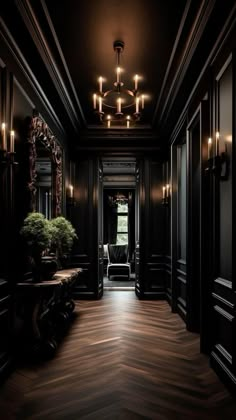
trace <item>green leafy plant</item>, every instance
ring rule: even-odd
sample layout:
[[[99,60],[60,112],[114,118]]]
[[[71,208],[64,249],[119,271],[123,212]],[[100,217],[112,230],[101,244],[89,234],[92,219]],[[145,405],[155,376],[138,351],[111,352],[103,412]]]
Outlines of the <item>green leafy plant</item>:
[[[28,246],[29,252],[33,260],[33,267],[32,269],[35,280],[39,280],[40,276],[42,257],[43,253],[47,251],[50,248],[55,229],[51,223],[51,222],[46,219],[43,214],[35,212],[28,214],[23,223],[20,233]]]
[[[23,226],[20,232],[22,236],[34,254],[41,255],[43,251],[50,247],[53,234],[53,227],[49,221],[45,218],[43,214],[35,212],[28,214],[24,221]]]
[[[74,240],[78,238],[74,228],[70,222],[65,218],[62,215],[51,220],[52,227],[54,228],[52,238],[52,244],[56,249],[58,253],[58,256],[61,257],[65,254],[71,251],[73,244]]]

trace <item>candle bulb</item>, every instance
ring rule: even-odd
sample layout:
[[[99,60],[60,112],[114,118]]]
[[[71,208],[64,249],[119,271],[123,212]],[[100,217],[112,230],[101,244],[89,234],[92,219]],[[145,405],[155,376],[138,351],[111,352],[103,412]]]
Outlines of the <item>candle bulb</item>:
[[[138,115],[139,111],[139,98],[136,98],[136,112]]]
[[[102,99],[103,98],[99,97],[99,112],[102,113]]]
[[[69,197],[72,198],[73,198],[73,192],[74,188],[73,185],[70,184],[69,187]]]
[[[93,106],[95,110],[96,108],[97,95],[95,93],[93,96]]]
[[[142,109],[144,109],[144,95],[142,95],[141,97],[142,103],[141,101],[142,105]]]
[[[137,92],[138,88],[138,78],[139,78],[137,74],[136,74],[134,78],[135,82],[135,89]]]
[[[99,80],[99,90],[102,94],[102,85],[103,79],[100,75]]]
[[[121,113],[121,98],[118,98],[117,101],[117,113]]]
[[[163,192],[162,196],[164,200],[165,198],[166,187],[164,185],[162,188],[162,194]]]
[[[107,123],[107,127],[110,128],[111,121],[109,120],[111,120],[111,116],[109,115],[108,114],[107,121],[108,119]]]
[[[212,138],[208,138],[208,159],[212,158],[211,157],[212,142]]]
[[[216,132],[216,156],[220,155],[219,154],[219,143],[220,133],[218,132]]]
[[[2,136],[2,149],[5,150],[7,149],[6,138],[6,124],[4,123],[3,122],[1,126]]]
[[[13,153],[14,153],[14,137],[15,135],[13,130],[11,130],[10,133],[10,152]]]
[[[130,126],[130,117],[128,114],[127,119],[127,128],[131,127]]]
[[[121,70],[120,67],[117,67],[117,85],[120,81],[120,74]]]

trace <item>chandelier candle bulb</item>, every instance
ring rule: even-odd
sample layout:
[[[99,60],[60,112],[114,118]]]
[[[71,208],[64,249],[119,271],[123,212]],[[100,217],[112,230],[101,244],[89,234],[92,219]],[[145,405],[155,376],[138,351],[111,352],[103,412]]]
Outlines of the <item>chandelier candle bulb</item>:
[[[144,109],[144,95],[142,95],[141,98],[142,109]]]
[[[220,155],[219,154],[219,145],[220,133],[218,132],[216,132],[216,156]]]
[[[212,158],[211,157],[212,143],[212,138],[208,138],[208,159]]]
[[[121,113],[121,98],[118,98],[117,101],[117,113]]]
[[[107,123],[107,127],[110,128],[111,122],[111,117],[112,116],[108,115],[107,120],[108,120]]]
[[[95,110],[96,108],[97,95],[95,93],[93,96],[93,106]]]
[[[102,99],[103,98],[99,97],[99,113],[102,113]]]
[[[10,153],[14,153],[14,140],[15,134],[13,130],[11,130],[10,133]]]
[[[99,80],[99,90],[102,94],[102,85],[103,79],[100,75]]]
[[[5,150],[7,149],[6,138],[6,124],[3,122],[1,126],[2,136],[2,149]]]
[[[134,78],[135,82],[135,89],[137,92],[138,88],[138,78],[139,78],[137,74],[136,74]]]
[[[120,67],[117,67],[117,84],[120,83],[120,74],[121,70]]]
[[[136,98],[136,112],[138,115],[139,111],[139,98]]]

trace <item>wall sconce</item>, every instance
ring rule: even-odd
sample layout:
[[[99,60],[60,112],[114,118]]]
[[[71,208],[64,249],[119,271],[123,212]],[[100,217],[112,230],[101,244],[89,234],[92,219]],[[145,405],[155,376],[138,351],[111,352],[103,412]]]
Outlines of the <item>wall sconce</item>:
[[[212,172],[218,179],[223,180],[227,180],[229,176],[230,161],[229,156],[227,152],[227,147],[225,142],[225,149],[224,151],[220,153],[220,133],[216,132],[215,141],[216,148],[215,146],[215,148],[216,152],[214,157],[213,154],[213,145],[212,138],[208,138],[208,165],[206,169],[206,171],[210,171],[211,170]],[[223,175],[222,173],[223,169],[224,171]]]
[[[75,205],[74,192],[74,188],[72,184],[71,183],[68,187],[68,203],[71,205]]]
[[[166,185],[162,187],[162,203],[163,205],[167,205],[169,204],[170,190],[170,186],[171,185],[167,184]]]
[[[0,163],[5,165],[8,164],[17,164],[17,162],[15,162],[15,153],[14,149],[15,143],[15,133],[12,129],[10,132],[10,149],[8,152],[7,147],[7,136],[6,123],[3,122],[1,125],[1,135],[0,154]]]

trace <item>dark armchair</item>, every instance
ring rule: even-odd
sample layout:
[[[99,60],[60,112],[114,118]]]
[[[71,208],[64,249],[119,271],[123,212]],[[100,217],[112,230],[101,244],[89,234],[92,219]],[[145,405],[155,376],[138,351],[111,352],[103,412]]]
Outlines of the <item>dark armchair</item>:
[[[128,277],[128,281],[130,278],[130,273],[131,271],[130,264],[128,261],[128,245],[122,245],[108,244],[108,255],[107,276],[109,280],[111,275],[112,276],[124,276]]]

